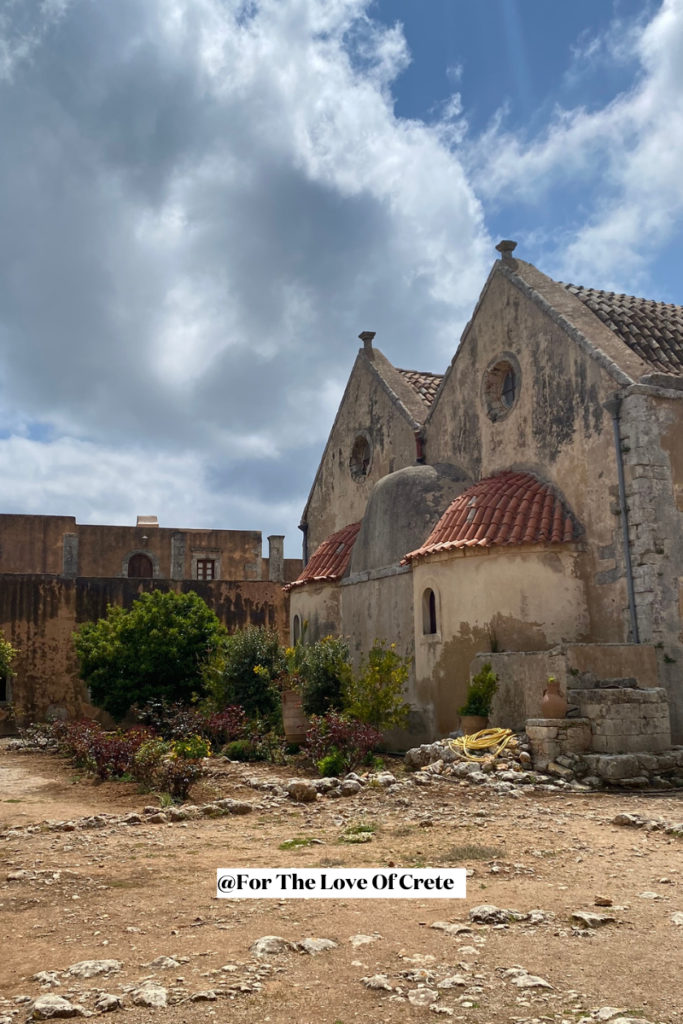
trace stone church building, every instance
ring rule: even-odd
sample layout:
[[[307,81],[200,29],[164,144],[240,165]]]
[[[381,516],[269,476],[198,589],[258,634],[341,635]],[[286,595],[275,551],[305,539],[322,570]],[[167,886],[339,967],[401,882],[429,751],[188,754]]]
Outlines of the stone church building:
[[[523,654],[582,648],[600,661],[603,675],[644,677],[643,684],[667,688],[674,741],[683,742],[683,307],[561,283],[514,256],[515,242],[500,242],[500,252],[445,375],[398,369],[373,345],[374,334],[366,331],[302,516],[304,570],[289,586],[291,633],[299,637],[306,621],[308,640],[330,633],[349,635],[356,659],[379,637],[414,659],[408,697],[414,708],[405,742],[423,742],[457,729],[473,660],[481,651]]]

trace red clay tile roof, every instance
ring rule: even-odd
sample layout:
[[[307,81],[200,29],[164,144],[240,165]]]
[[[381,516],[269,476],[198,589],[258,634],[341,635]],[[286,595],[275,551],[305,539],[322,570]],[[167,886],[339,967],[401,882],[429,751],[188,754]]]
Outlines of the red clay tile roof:
[[[426,372],[424,372],[396,368],[403,377],[421,396],[430,406],[433,403],[437,390],[443,379],[443,375]]]
[[[286,591],[312,582],[328,580],[332,581],[342,578],[347,570],[354,544],[362,523],[358,522],[345,527],[322,542],[310,559],[298,579],[282,588]]]
[[[465,491],[454,500],[439,521],[423,546],[405,556],[403,563],[425,554],[459,548],[530,544],[547,542],[560,543],[571,541],[576,538],[576,529],[572,516],[548,485],[527,473],[507,471],[483,480]]]
[[[626,295],[590,289],[570,284],[562,284],[566,289],[578,298],[590,309],[624,342],[641,358],[660,372],[683,375],[683,307]]]

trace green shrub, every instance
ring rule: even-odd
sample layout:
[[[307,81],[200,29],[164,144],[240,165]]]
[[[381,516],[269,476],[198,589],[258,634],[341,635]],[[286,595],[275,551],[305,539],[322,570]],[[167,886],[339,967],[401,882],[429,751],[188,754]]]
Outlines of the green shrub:
[[[321,777],[337,777],[345,773],[346,766],[344,755],[338,750],[335,747],[332,751],[317,762],[317,768]]]
[[[285,668],[284,651],[280,644],[277,631],[264,628],[250,626],[225,638],[219,659],[208,668],[206,675],[206,684],[212,703],[217,711],[231,705],[237,705],[243,708],[248,718],[262,718],[274,723],[281,719],[281,704],[280,693],[275,683]]]
[[[347,694],[352,678],[349,647],[346,639],[327,636],[312,644],[299,646],[295,649],[300,653],[297,669],[300,680],[302,706],[306,715],[324,715],[331,711],[343,711],[347,701]]]
[[[479,716],[489,718],[493,698],[498,688],[497,681],[497,676],[492,670],[491,663],[485,663],[480,672],[473,676],[468,687],[466,704],[457,710],[461,716]]]
[[[397,654],[394,643],[388,646],[385,641],[376,640],[368,654],[363,660],[359,671],[352,679],[349,689],[349,714],[359,721],[372,727],[380,732],[390,728],[405,725],[411,707],[403,698],[412,659]]]
[[[163,740],[156,738],[152,738],[142,743],[133,757],[131,772],[133,778],[149,791],[155,789],[157,782],[157,774],[162,760],[170,753],[171,745]]]
[[[80,667],[80,677],[90,686],[93,703],[107,711],[117,720],[121,720],[132,705],[155,700],[179,701],[189,705],[194,694],[202,691],[206,670],[216,657],[220,646],[227,634],[215,614],[196,593],[179,594],[157,590],[140,595],[129,610],[109,605],[106,618],[94,623],[84,623],[73,636]]]
[[[228,743],[223,749],[223,754],[231,760],[244,762],[265,760],[266,756],[264,752],[259,752],[253,744],[248,739],[240,739]]]

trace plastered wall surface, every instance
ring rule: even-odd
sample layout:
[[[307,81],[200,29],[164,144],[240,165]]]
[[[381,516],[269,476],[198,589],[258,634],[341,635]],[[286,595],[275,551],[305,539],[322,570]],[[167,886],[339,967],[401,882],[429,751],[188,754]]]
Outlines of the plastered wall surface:
[[[568,545],[549,547],[471,549],[443,554],[413,565],[416,697],[421,707],[432,709],[434,737],[447,735],[460,724],[457,708],[465,703],[471,662],[477,653],[497,646],[499,650],[528,651],[546,650],[564,641],[584,640],[588,627],[584,583],[575,569],[581,554]],[[437,601],[437,635],[423,634],[422,596],[428,587],[434,591]]]
[[[80,623],[105,617],[108,604],[129,607],[140,593],[156,589],[198,593],[231,632],[250,624],[278,629],[284,643],[289,642],[289,601],[280,584],[260,581],[175,582],[166,580],[91,579],[83,578],[68,580],[56,576],[5,574],[0,576],[0,627],[19,653],[14,666],[16,675],[12,681],[12,698],[19,708],[32,716],[42,717],[50,709],[65,709],[70,716],[79,715],[86,698],[85,688],[79,679],[71,635]]]
[[[305,639],[306,643],[313,643],[329,635],[338,636],[342,633],[341,602],[339,584],[335,582],[317,584],[313,583],[300,587],[293,588],[290,592],[290,634],[293,635],[293,620],[298,614],[301,625],[307,624]]]
[[[599,641],[619,642],[628,639],[628,607],[618,515],[618,484],[611,420],[601,405],[615,390],[618,384],[555,323],[499,272],[493,274],[426,424],[428,462],[449,461],[462,467],[475,481],[505,469],[525,469],[554,484],[586,532],[586,556],[578,567],[583,579],[590,634]],[[482,396],[482,383],[488,367],[510,352],[519,363],[518,397],[510,413],[495,423],[489,418]],[[572,314],[577,317],[587,314],[581,302],[565,292]]]

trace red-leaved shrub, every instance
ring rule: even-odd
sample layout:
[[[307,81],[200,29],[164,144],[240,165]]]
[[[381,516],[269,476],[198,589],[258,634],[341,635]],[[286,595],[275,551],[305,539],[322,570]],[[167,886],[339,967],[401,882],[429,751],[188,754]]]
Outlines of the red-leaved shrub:
[[[333,754],[338,756],[346,771],[350,771],[362,763],[368,755],[378,747],[382,738],[381,733],[372,727],[337,712],[329,712],[326,716],[311,716],[311,729],[307,732],[303,750],[315,766],[326,757]]]
[[[150,737],[148,731],[136,729],[125,732],[106,733],[99,724],[88,720],[72,722],[54,722],[52,728],[52,734],[57,742],[59,752],[70,759],[75,766],[96,774],[101,779],[119,778],[130,773],[135,753],[143,742]]]

